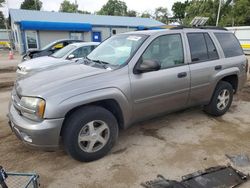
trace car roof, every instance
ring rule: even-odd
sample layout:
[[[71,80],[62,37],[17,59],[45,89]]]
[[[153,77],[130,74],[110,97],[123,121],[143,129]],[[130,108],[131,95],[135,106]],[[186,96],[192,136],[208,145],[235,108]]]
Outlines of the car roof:
[[[75,42],[77,43],[72,43],[68,45],[73,45],[77,47],[88,46],[96,46],[100,44],[99,42]]]
[[[73,41],[71,42],[75,41],[78,41],[79,42],[83,40],[73,39],[59,39],[54,41],[53,42],[53,43],[60,42],[69,41]]]
[[[150,35],[154,35],[160,33],[167,33],[169,30],[169,32],[174,31],[182,31],[195,32],[199,32],[203,31],[204,32],[208,31],[217,32],[227,32],[225,33],[231,32],[224,29],[208,28],[174,28],[172,29],[160,29],[150,30],[134,31],[123,33],[121,35],[131,34],[135,34]]]

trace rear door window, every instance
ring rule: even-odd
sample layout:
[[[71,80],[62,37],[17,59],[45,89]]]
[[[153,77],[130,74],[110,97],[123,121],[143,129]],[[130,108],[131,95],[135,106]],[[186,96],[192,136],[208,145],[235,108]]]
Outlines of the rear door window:
[[[214,33],[220,44],[223,50],[225,57],[230,57],[239,56],[244,54],[239,42],[235,36],[231,33]]]
[[[208,54],[209,59],[218,59],[219,57],[215,46],[212,40],[208,34],[209,33],[205,33],[204,35],[207,46]]]
[[[191,54],[192,62],[200,62],[217,59],[219,58],[216,48],[213,42],[208,33],[188,33],[187,35]]]

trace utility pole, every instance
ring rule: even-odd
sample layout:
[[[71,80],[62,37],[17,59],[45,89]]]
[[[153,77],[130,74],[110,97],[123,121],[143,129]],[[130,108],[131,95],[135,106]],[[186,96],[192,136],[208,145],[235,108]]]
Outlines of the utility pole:
[[[216,26],[218,26],[220,15],[221,8],[222,2],[222,0],[219,0],[219,4],[218,11],[217,15]]]
[[[34,1],[36,10],[38,10],[37,5],[37,1],[35,0]]]
[[[78,0],[75,0],[75,6],[76,8],[75,13],[77,13],[78,6],[77,1]]]
[[[10,35],[11,29],[10,27],[10,32],[9,31],[8,26],[7,19],[5,19],[4,22],[6,30],[8,35],[10,47],[11,52],[13,53],[13,49],[11,41],[11,33]],[[6,0],[6,6],[8,14],[9,14],[9,7],[8,0]]]

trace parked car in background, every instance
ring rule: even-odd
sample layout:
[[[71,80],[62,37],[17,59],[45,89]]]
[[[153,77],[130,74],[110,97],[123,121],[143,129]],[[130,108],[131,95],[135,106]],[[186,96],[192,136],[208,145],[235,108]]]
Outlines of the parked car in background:
[[[43,56],[48,56],[54,53],[60,49],[63,48],[68,45],[77,42],[83,42],[82,40],[68,39],[62,39],[60,40],[55,41],[51,43],[50,43],[41,49],[35,49],[29,50],[23,55],[22,60],[23,61],[24,61],[35,58]]]
[[[84,63],[79,64],[73,63],[61,66],[54,69],[46,69],[16,82],[12,92],[12,98],[9,110],[9,119],[11,128],[25,144],[40,148],[52,149],[58,147],[61,140],[67,153],[77,160],[82,161],[90,161],[98,159],[107,154],[114,145],[118,137],[119,130],[126,128],[139,121],[186,108],[196,106],[203,106],[205,112],[214,116],[220,116],[226,113],[230,107],[235,93],[242,88],[247,78],[248,62],[237,39],[233,33],[224,30],[214,29],[183,29],[141,31],[125,33],[113,36],[103,42],[87,56]]]
[[[61,64],[68,63],[74,61],[76,61],[87,56],[91,51],[95,49],[95,47],[99,45],[99,43],[97,42],[83,42],[79,43],[76,43],[70,44],[54,53],[48,56],[39,57],[34,59],[31,59],[27,61],[20,63],[17,67],[17,72],[18,76],[22,75],[26,75],[28,73],[41,70],[42,69],[49,68],[47,67],[57,66]]]

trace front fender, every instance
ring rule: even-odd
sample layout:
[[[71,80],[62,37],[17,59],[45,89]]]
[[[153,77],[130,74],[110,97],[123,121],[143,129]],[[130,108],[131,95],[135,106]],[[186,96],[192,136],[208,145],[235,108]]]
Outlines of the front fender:
[[[48,109],[46,106],[45,118],[62,118],[71,110],[79,106],[85,105],[91,103],[103,100],[112,99],[116,101],[119,105],[123,114],[124,119],[124,123],[126,126],[131,117],[131,106],[125,94],[120,90],[116,88],[104,88],[106,89],[102,89],[91,91],[66,98],[59,102],[58,105],[54,106],[55,105],[51,106],[48,105]]]

